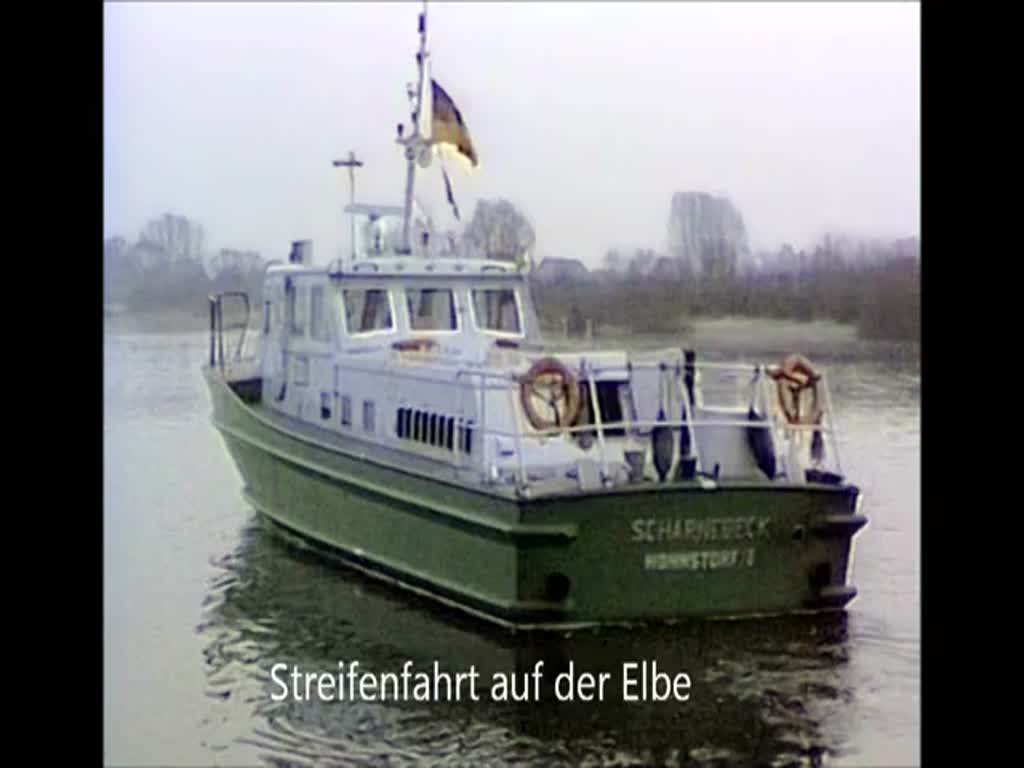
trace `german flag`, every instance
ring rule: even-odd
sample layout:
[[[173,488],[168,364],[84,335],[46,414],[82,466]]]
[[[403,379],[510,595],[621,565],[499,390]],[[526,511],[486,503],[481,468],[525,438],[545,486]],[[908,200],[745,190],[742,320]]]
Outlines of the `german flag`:
[[[432,130],[431,142],[435,144],[447,144],[453,146],[457,151],[468,159],[474,167],[478,165],[478,160],[467,128],[458,109],[448,94],[436,81],[432,80]]]

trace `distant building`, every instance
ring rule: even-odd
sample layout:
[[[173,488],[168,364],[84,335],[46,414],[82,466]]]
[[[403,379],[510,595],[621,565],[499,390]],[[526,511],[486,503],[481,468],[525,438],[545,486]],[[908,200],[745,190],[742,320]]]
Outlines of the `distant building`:
[[[578,259],[558,258],[547,257],[543,260],[533,273],[533,277],[540,282],[551,283],[585,280],[590,276],[587,269]]]

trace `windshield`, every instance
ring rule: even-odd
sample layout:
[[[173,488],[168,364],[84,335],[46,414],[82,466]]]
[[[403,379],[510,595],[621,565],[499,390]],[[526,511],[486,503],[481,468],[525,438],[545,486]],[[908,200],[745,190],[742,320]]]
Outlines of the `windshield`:
[[[522,327],[514,289],[482,289],[473,291],[473,306],[477,327],[486,331],[521,335]]]
[[[456,313],[452,291],[447,289],[411,289],[406,291],[409,320],[411,331],[456,331]]]
[[[345,289],[344,294],[346,328],[350,334],[366,333],[376,331],[389,330],[394,326],[387,291],[380,289]]]

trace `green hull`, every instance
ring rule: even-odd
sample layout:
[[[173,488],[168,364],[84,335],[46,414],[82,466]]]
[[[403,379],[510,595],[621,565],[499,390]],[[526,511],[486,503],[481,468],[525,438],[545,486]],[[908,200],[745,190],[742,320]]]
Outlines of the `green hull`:
[[[696,483],[649,483],[601,492],[524,499],[503,490],[478,487],[359,456],[358,449],[343,450],[299,426],[282,425],[235,394],[218,373],[204,369],[214,404],[214,420],[244,479],[247,501],[275,522],[337,554],[353,566],[497,622],[515,626],[558,626],[656,621],[688,617],[728,617],[842,609],[857,593],[846,581],[852,537],[867,520],[856,512],[858,491],[854,486],[753,484],[704,487]]]

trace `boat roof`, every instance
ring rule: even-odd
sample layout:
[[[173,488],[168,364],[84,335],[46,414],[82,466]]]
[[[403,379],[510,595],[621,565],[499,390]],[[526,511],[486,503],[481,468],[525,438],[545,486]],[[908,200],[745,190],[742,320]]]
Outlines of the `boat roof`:
[[[520,266],[513,262],[490,259],[450,258],[445,257],[429,258],[409,255],[357,259],[353,262],[337,260],[326,266],[316,266],[297,264],[275,264],[268,268],[268,274],[325,274],[331,277],[433,277],[512,278],[519,277],[522,273]]]
[[[349,213],[366,215],[371,217],[404,216],[404,208],[399,206],[358,203],[353,203],[345,206],[344,212]]]

